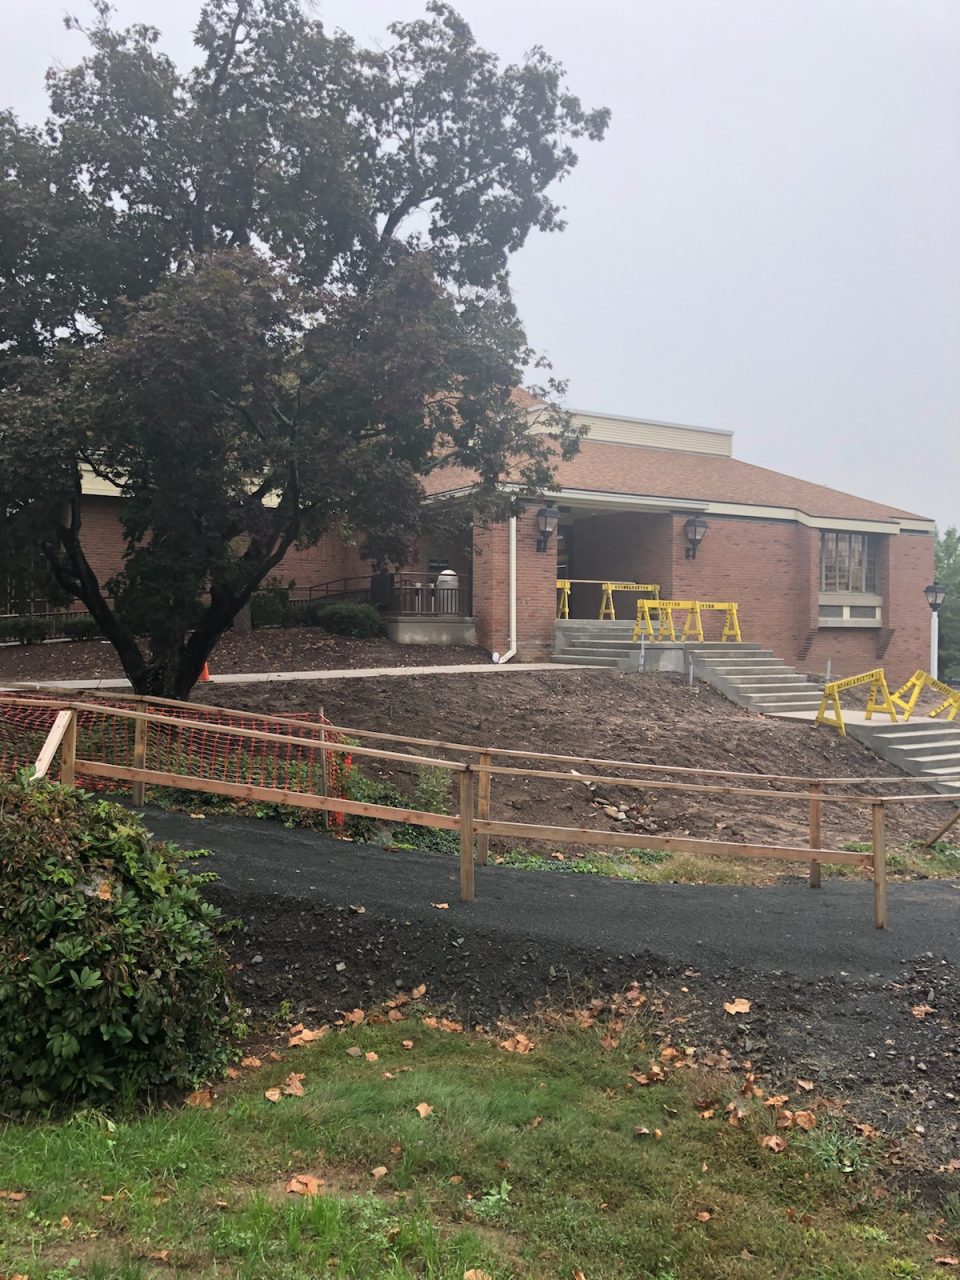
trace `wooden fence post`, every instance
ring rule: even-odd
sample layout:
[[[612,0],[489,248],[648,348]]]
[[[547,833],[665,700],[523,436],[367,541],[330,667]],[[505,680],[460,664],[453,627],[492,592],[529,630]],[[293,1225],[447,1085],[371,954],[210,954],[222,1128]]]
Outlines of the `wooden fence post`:
[[[821,807],[820,795],[822,791],[822,785],[819,781],[810,783],[809,822],[809,840],[810,848],[818,850],[822,848],[821,815]],[[821,865],[819,861],[810,861],[809,884],[811,888],[821,888]]]
[[[138,715],[135,720],[133,759],[133,768],[140,769],[145,768],[146,756],[148,723],[142,715]],[[132,804],[136,807],[142,806],[145,801],[145,783],[141,781],[134,781],[131,786],[131,796]]]
[[[328,766],[328,753],[324,745],[326,741],[324,717],[324,710],[321,705],[320,710],[321,775],[320,792],[321,797],[327,798],[329,793],[327,772]],[[321,820],[324,830],[329,830],[329,810],[323,809]]]
[[[60,750],[61,755],[60,776],[61,785],[73,786],[75,782],[75,770],[77,735],[77,711],[71,711],[69,723],[63,737]]]
[[[492,765],[492,753],[485,749],[480,755],[479,760],[481,770],[478,774],[477,799],[477,817],[482,820],[489,820],[491,816],[491,806],[492,774],[483,767]],[[489,836],[485,833],[479,833],[476,840],[477,858],[477,865],[487,866],[489,844]]]
[[[872,803],[872,848],[874,879],[874,911],[876,928],[885,928],[887,911],[886,851],[885,806],[882,801]]]
[[[475,895],[474,878],[474,815],[475,783],[474,772],[468,764],[460,775],[459,795],[460,805],[460,900],[465,901],[472,901]]]

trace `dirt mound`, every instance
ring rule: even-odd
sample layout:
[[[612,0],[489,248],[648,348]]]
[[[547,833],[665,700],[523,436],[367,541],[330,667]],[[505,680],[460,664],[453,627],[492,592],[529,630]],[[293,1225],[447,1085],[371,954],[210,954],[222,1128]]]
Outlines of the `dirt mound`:
[[[562,753],[580,760],[585,756],[755,773],[780,772],[811,777],[903,777],[860,744],[824,726],[758,716],[735,706],[703,682],[690,687],[678,677],[611,670],[559,670],[479,676],[459,674],[245,686],[207,686],[202,697],[235,708],[291,714],[321,706],[334,723],[425,738]],[[809,833],[807,803],[730,795],[708,795],[603,786],[592,792],[583,784],[496,777],[493,786],[494,816],[511,820],[623,830],[627,846],[630,832],[805,844]],[[868,806],[823,805],[824,846],[870,840]],[[893,806],[887,818],[892,845],[927,834],[938,824],[941,808]],[[414,773],[403,768],[383,772],[406,791],[413,792]],[[601,801],[628,807],[629,821],[619,823],[604,812]],[[864,786],[864,792],[877,793],[878,786]]]

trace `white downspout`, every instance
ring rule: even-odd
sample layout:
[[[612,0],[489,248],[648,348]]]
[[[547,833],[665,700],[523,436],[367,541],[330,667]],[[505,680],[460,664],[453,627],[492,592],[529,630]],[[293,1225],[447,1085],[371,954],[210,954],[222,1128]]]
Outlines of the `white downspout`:
[[[509,520],[509,560],[508,583],[509,623],[509,646],[506,652],[501,655],[499,660],[501,664],[508,662],[516,655],[517,649],[517,518],[513,515]]]

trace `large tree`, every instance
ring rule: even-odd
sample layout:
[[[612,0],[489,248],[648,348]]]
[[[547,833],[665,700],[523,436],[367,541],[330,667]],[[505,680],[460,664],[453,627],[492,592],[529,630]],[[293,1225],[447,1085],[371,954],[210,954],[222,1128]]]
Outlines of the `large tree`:
[[[305,14],[297,0],[207,0],[196,29],[199,65],[183,73],[162,53],[153,28],[113,29],[107,3],[96,3],[88,56],[75,68],[48,73],[52,116],[42,131],[0,115],[0,514],[4,545],[39,549],[60,587],[84,603],[116,648],[137,690],[186,695],[216,640],[291,545],[335,531],[360,534],[371,559],[399,562],[422,520],[421,479],[432,467],[452,460],[478,473],[477,510],[488,516],[503,508],[498,483],[510,472],[530,494],[549,484],[553,453],[546,436],[532,434],[510,394],[533,359],[511,301],[506,261],[532,231],[562,228],[561,211],[546,190],[576,164],[575,139],[602,137],[608,113],[586,110],[566,89],[562,69],[538,48],[519,66],[501,67],[448,5],[432,0],[426,20],[394,25],[389,49],[368,51]],[[97,581],[85,548],[81,487],[84,470],[113,482],[124,496],[125,568],[107,584]],[[550,418],[563,450],[576,447],[566,419],[557,409]]]

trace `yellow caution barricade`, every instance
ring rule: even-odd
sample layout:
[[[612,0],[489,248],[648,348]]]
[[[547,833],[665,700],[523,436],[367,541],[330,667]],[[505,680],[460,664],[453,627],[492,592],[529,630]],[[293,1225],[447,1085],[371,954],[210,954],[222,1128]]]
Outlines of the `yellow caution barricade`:
[[[556,579],[556,587],[558,592],[557,611],[557,619],[569,619],[571,580],[567,579]]]
[[[704,643],[702,620],[702,611],[724,611],[725,617],[721,641],[733,640],[740,643],[742,639],[738,619],[738,605],[732,602],[712,602],[681,600],[658,600],[637,600],[636,620],[632,636],[633,643],[641,639],[653,642],[667,641],[676,643],[678,639],[673,612],[683,610],[687,615],[679,636],[681,641]]]
[[[659,595],[659,584],[649,584],[619,581],[603,581],[599,616],[599,620],[616,620],[616,615],[613,597],[613,592],[649,593],[656,599]]]
[[[698,606],[700,610],[724,611],[725,615],[724,625],[721,637],[721,643],[730,640],[740,644],[742,640],[738,616],[738,604],[734,602],[700,602]]]
[[[870,689],[866,709],[866,717],[869,721],[876,710],[888,713],[893,722],[897,723],[897,713],[886,682],[884,670],[880,668],[854,676],[829,682],[825,685],[820,705],[816,717],[816,722],[831,725],[839,730],[842,736],[847,736],[839,696],[841,691],[869,683]],[[829,709],[834,713],[832,719],[828,714]]]
[[[932,688],[945,695],[944,699],[928,716],[932,718],[947,712],[946,718],[952,721],[960,711],[960,691],[940,681],[925,671],[919,669],[909,680],[891,695],[892,702],[903,710],[902,720],[908,721],[924,688]]]

